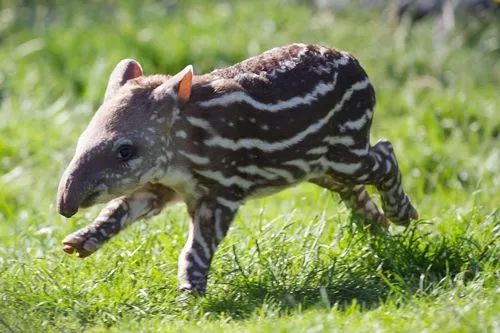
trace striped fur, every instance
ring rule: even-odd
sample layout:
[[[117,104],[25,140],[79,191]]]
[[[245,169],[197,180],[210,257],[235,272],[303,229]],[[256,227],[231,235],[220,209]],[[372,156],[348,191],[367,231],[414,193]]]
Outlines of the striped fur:
[[[348,53],[315,45],[295,44],[271,50],[230,67],[193,77],[189,66],[174,77],[164,76],[134,77],[121,87],[115,82],[110,82],[104,111],[93,120],[96,124],[114,119],[108,127],[119,133],[117,118],[123,122],[122,127],[135,128],[146,112],[152,114],[145,123],[141,145],[147,147],[144,154],[127,163],[132,174],[101,173],[99,177],[106,180],[105,187],[109,195],[120,182],[120,189],[139,187],[135,192],[111,202],[92,225],[67,237],[65,251],[77,251],[81,257],[89,255],[124,227],[136,220],[157,213],[178,195],[186,202],[191,219],[188,239],[179,259],[179,274],[180,288],[190,292],[205,292],[211,259],[219,243],[223,240],[238,209],[248,198],[269,194],[306,180],[338,193],[347,206],[373,229],[385,229],[388,225],[387,218],[393,222],[405,225],[418,215],[401,187],[401,176],[391,144],[385,140],[370,146],[369,133],[375,106],[375,93],[369,79],[357,60]],[[112,77],[121,78],[120,74],[143,73],[138,64],[125,61],[118,66]],[[375,185],[380,193],[385,216],[366,192],[365,185]],[[125,138],[114,143],[118,146],[135,140]],[[86,135],[91,137],[93,129],[90,125]],[[98,149],[92,146],[87,151]]]

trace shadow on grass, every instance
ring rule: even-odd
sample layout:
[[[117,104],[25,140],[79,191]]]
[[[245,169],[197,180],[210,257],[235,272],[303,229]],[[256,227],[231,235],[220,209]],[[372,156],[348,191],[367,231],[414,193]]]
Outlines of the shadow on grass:
[[[399,234],[376,236],[354,230],[350,227],[345,227],[339,250],[335,251],[321,246],[314,238],[304,242],[301,255],[287,256],[290,240],[282,234],[269,240],[270,244],[260,244],[256,240],[251,259],[243,264],[233,250],[233,261],[236,267],[231,271],[227,271],[213,277],[212,291],[203,299],[197,301],[201,311],[205,313],[229,315],[235,319],[245,319],[260,309],[270,308],[283,315],[297,309],[304,310],[311,307],[332,307],[344,308],[355,302],[365,309],[377,307],[389,297],[402,301],[415,294],[432,295],[439,290],[453,287],[459,281],[466,282],[476,277],[482,266],[491,258],[494,239],[489,243],[480,245],[465,230],[458,235],[440,237],[420,230],[426,222],[420,221]]]

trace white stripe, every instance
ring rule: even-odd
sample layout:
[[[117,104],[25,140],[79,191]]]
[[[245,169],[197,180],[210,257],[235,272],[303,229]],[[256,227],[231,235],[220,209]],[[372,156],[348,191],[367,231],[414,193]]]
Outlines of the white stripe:
[[[262,177],[268,180],[275,180],[279,178],[276,174],[270,172],[260,168],[254,165],[250,165],[248,166],[240,167],[236,168],[241,172],[252,175],[257,175]]]
[[[206,276],[202,273],[198,271],[192,271],[191,274],[191,276],[196,277],[203,277]]]
[[[392,165],[390,161],[387,158],[385,161],[386,170],[387,174],[392,168]]]
[[[204,129],[210,132],[214,132],[213,131],[209,122],[203,119],[192,117],[188,117],[186,118],[191,125]]]
[[[310,172],[310,168],[309,163],[302,159],[297,159],[295,160],[291,160],[284,163],[282,164],[287,165],[289,165],[294,166],[300,169],[306,173],[308,173]]]
[[[210,214],[212,214],[211,210],[206,207],[206,204],[202,204],[198,212],[197,217],[193,223],[193,231],[192,229],[194,241],[199,244],[202,248],[205,255],[207,259],[211,257],[210,251],[208,245],[203,237],[202,233],[200,229],[200,223],[201,223],[200,219],[210,219],[212,215]]]
[[[364,174],[360,176],[356,179],[362,181],[367,179],[369,176],[369,174]]]
[[[339,144],[341,145],[350,146],[354,144],[355,142],[353,138],[348,136],[328,136],[323,139],[323,142],[327,143],[331,145]]]
[[[203,237],[200,233],[195,233],[194,237],[196,242],[202,247],[204,253],[206,258],[210,258],[211,257],[209,248]]]
[[[365,114],[363,116],[356,120],[348,121],[343,124],[340,126],[341,130],[349,129],[354,130],[358,130],[362,128],[368,121],[371,117],[371,110],[367,110]]]
[[[202,165],[207,164],[210,162],[210,159],[205,157],[200,156],[188,153],[182,150],[179,150],[179,153],[187,158],[194,163]]]
[[[215,226],[216,238],[219,242],[224,238],[224,234],[222,230],[221,221],[221,211],[220,209],[216,209],[215,214]]]
[[[407,203],[406,201],[402,207],[401,206],[398,212],[397,211],[397,215],[398,219],[402,219],[404,215],[404,213],[406,213],[407,208],[410,203],[408,200]]]
[[[364,208],[366,208],[364,209],[370,212],[377,213],[378,213],[378,209],[377,208],[373,202],[374,201],[368,200],[370,201],[367,201]]]
[[[367,78],[354,84],[344,94],[341,100],[326,116],[291,138],[277,142],[267,142],[259,139],[247,138],[235,140],[225,138],[216,136],[203,142],[209,146],[219,146],[227,149],[236,150],[243,148],[254,148],[268,152],[272,152],[284,149],[300,142],[309,135],[318,131],[343,107],[344,103],[350,99],[354,92],[359,90],[364,89],[370,85],[370,82]],[[346,137],[351,140],[348,142],[353,142],[352,138]],[[206,130],[214,131],[210,128]]]
[[[240,204],[239,202],[231,201],[226,199],[222,197],[217,197],[216,200],[218,203],[228,208],[233,212],[237,210],[239,208]]]
[[[296,180],[293,175],[293,174],[286,170],[277,168],[269,167],[267,167],[264,169],[279,176],[285,179],[288,183],[292,183],[296,181]]]
[[[196,251],[197,250],[191,249],[189,252],[189,254],[191,254],[194,260],[198,265],[198,266],[202,268],[206,268],[209,266],[201,259]]]
[[[349,152],[359,156],[364,156],[368,154],[369,148],[367,144],[366,148],[356,149],[349,149]]]
[[[310,155],[323,154],[327,152],[328,150],[329,149],[325,146],[321,146],[319,147],[318,147],[311,149],[306,152],[306,154]]]
[[[333,169],[335,171],[346,174],[352,174],[356,172],[361,166],[362,165],[359,161],[359,163],[346,163],[330,161],[325,158],[326,157],[322,157],[315,162],[320,163],[322,167],[327,168]]]
[[[309,104],[321,97],[334,90],[337,82],[338,73],[335,73],[332,83],[319,82],[310,93],[303,96],[295,96],[288,100],[278,102],[274,104],[269,104],[263,103],[252,98],[252,97],[241,91],[231,93],[199,103],[199,106],[209,108],[207,107],[220,106],[226,106],[230,104],[244,102],[259,110],[273,112],[277,112],[286,109],[290,109],[302,104]]]
[[[241,188],[246,189],[250,188],[253,184],[253,183],[243,178],[238,176],[234,176],[228,177],[223,174],[219,171],[205,170],[193,170],[203,176],[207,178],[212,179],[225,186],[229,186],[236,185]]]

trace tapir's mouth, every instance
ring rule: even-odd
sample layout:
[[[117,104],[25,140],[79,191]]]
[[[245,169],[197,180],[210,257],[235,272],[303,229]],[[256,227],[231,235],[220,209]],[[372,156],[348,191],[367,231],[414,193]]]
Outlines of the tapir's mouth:
[[[108,188],[107,186],[102,183],[100,183],[95,189],[80,202],[80,207],[83,208],[87,208],[92,206],[97,203],[98,200],[107,192]]]
[[[99,197],[103,194],[103,191],[102,190],[98,190],[94,192],[93,192],[82,200],[80,204],[80,207],[85,208],[93,206],[97,201]]]

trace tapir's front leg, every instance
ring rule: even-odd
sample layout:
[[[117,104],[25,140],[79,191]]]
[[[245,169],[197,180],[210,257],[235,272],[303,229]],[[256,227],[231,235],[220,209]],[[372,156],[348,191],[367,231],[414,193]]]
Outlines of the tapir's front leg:
[[[64,251],[70,254],[76,251],[78,257],[83,258],[88,256],[93,253],[105,243],[123,229],[132,223],[142,218],[147,218],[157,214],[170,202],[176,198],[176,193],[171,189],[162,185],[156,184],[146,184],[145,186],[135,191],[128,196],[124,196],[111,200],[92,223],[86,227],[75,232],[69,235],[63,240],[64,246]]]
[[[178,276],[180,290],[192,293],[204,293],[206,289],[207,279],[210,266],[211,260],[218,245],[225,236],[240,204],[218,196],[218,198],[198,201],[194,208],[189,207],[189,211],[191,218],[188,239],[179,258]]]

